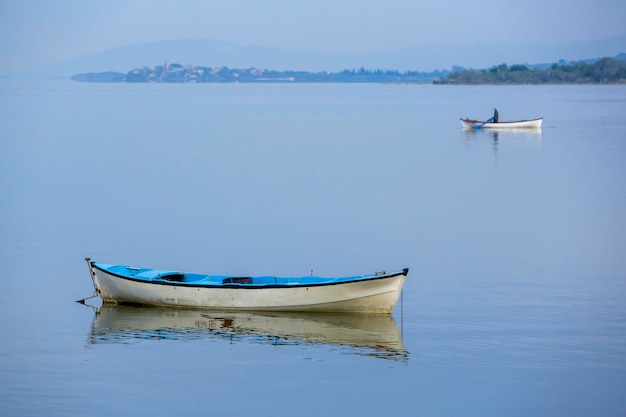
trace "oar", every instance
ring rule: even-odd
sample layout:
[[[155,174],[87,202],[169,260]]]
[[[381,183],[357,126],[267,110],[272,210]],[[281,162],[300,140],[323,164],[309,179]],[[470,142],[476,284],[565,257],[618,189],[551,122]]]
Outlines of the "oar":
[[[479,129],[484,125],[488,123],[493,121],[494,120],[493,117],[489,119],[485,122],[479,125],[474,127],[475,129]]]

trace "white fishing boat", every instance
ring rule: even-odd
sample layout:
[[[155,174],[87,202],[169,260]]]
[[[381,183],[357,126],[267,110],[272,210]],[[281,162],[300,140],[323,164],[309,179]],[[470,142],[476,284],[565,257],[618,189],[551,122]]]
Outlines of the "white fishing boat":
[[[542,125],[543,118],[540,118],[525,120],[492,122],[492,118],[486,121],[482,120],[475,120],[467,118],[460,118],[463,127],[469,129],[471,128],[478,129],[540,129]]]
[[[201,308],[247,310],[346,312],[369,313],[391,313],[399,298],[409,268],[394,272],[378,272],[373,274],[347,277],[324,277],[314,276],[292,277],[258,276],[229,276],[191,273],[169,270],[161,270],[120,265],[112,265],[97,263],[86,258],[94,286],[103,303],[133,303],[160,306],[179,306]]]

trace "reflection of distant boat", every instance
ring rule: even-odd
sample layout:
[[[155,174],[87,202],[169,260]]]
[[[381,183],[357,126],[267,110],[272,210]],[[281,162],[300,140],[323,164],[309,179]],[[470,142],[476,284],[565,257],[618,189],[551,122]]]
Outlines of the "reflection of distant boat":
[[[102,305],[96,313],[89,339],[90,344],[123,343],[132,343],[147,339],[188,340],[207,338],[224,338],[230,340],[281,345],[298,344],[315,344],[341,346],[347,347],[354,354],[397,360],[405,360],[409,357],[404,347],[401,334],[392,315],[331,313],[227,312],[170,308],[115,305]]]
[[[497,129],[492,129],[488,130],[478,129],[463,129],[462,134],[469,139],[473,137],[478,138],[490,137],[497,141],[500,138],[509,140],[518,139],[526,141],[531,140],[541,140],[543,135],[542,129],[530,129],[501,128]]]
[[[543,118],[539,118],[527,120],[510,121],[492,122],[481,120],[474,120],[466,118],[461,118],[461,122],[464,128],[500,129],[537,129],[541,128]]]
[[[408,269],[390,273],[382,272],[369,275],[327,278],[314,276],[296,277],[291,278],[270,276],[223,276],[191,273],[95,263],[87,259],[94,286],[104,303],[135,303],[162,306],[179,306],[245,310],[353,312],[368,313],[391,313],[401,293]]]

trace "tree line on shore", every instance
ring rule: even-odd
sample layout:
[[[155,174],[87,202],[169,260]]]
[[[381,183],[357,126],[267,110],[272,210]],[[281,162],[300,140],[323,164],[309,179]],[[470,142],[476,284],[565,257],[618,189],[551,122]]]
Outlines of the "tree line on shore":
[[[546,68],[530,68],[524,65],[512,65],[502,64],[486,70],[479,70],[465,69],[453,72],[442,78],[434,81],[435,84],[603,84],[626,83],[626,60],[606,57],[591,63],[584,61],[566,64],[554,64]]]
[[[586,62],[584,61],[569,63],[562,62],[540,68],[523,65],[511,65],[503,64],[487,69],[476,70],[456,67],[449,71],[417,72],[419,71],[369,70],[363,68],[338,72],[277,71],[252,68],[246,69],[233,69],[226,67],[183,66],[179,64],[167,64],[162,66],[137,68],[126,73],[110,72],[76,74],[72,79],[76,81],[91,82],[162,82],[173,83],[276,82],[382,83],[386,82],[407,83],[461,84],[593,84],[626,83],[626,54],[620,54],[614,58],[608,57]]]
[[[375,83],[388,82],[429,83],[448,74],[448,71],[419,72],[415,71],[379,70],[370,70],[363,68],[338,72],[277,71],[253,68],[241,69],[235,69],[224,67],[185,66],[178,64],[168,64],[152,67],[145,67],[133,69],[127,73],[111,72],[77,74],[73,76],[71,80],[87,82],[118,82],[141,83],[147,82],[166,83],[227,83],[231,82],[249,83],[254,82],[277,83],[293,82],[322,83]]]

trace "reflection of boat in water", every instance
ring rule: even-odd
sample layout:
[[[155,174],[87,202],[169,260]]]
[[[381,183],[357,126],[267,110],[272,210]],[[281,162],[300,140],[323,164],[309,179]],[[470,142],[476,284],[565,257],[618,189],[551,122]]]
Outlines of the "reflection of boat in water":
[[[463,129],[462,134],[467,138],[480,138],[489,137],[495,140],[504,139],[511,141],[517,140],[517,139],[525,141],[536,141],[541,142],[543,134],[542,129],[510,129],[502,128],[500,129],[483,130],[481,129]]]
[[[96,312],[89,338],[89,344],[124,343],[134,343],[149,339],[170,340],[190,340],[206,338],[220,338],[232,341],[240,341],[281,345],[318,344],[345,347],[350,353],[402,361],[408,359],[408,353],[405,349],[400,332],[392,315],[369,314],[325,313],[237,312],[215,311],[120,305],[102,305]]]

